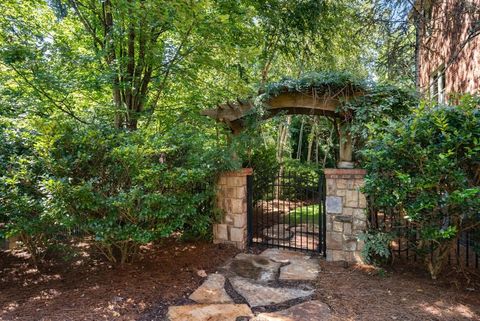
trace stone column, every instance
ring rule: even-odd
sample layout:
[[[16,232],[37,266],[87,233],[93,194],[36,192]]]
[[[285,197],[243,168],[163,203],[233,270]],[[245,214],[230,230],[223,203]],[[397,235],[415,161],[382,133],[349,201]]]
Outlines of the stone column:
[[[213,239],[214,243],[232,244],[243,251],[247,245],[247,176],[252,174],[252,169],[248,168],[232,172],[226,172],[221,174],[217,183],[217,187],[216,206],[222,213],[221,221],[213,225]]]
[[[358,190],[364,185],[364,178],[366,171],[362,169],[324,169],[327,189],[326,196],[326,252],[328,261],[337,261],[358,262],[362,261],[360,253],[363,247],[363,243],[358,240],[358,235],[366,229],[366,197]]]

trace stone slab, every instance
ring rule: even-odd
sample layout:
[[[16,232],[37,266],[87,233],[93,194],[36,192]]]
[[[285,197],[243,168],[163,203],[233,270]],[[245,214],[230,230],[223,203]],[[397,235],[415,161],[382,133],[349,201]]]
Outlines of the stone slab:
[[[292,260],[288,265],[281,267],[280,272],[279,280],[284,281],[313,281],[317,278],[320,271],[320,262],[316,259],[305,259],[301,260]]]
[[[327,196],[326,199],[326,212],[329,213],[337,214],[341,214],[343,210],[342,197],[332,196]]]
[[[310,256],[304,254],[304,253],[286,250],[281,249],[277,249],[271,248],[272,249],[267,249],[260,254],[260,255],[276,262],[284,263],[288,263],[292,261],[293,260],[302,260],[310,258]]]
[[[237,276],[263,283],[276,280],[281,264],[262,256],[250,254],[240,253],[222,268],[222,270],[228,278]]]
[[[333,319],[332,313],[329,307],[324,303],[320,301],[309,301],[293,306],[288,309],[270,313],[262,313],[250,320],[253,321],[320,321],[327,321]]]
[[[239,317],[252,317],[253,315],[251,309],[245,304],[198,304],[196,305],[173,306],[168,308],[167,319],[170,321],[235,321]]]
[[[266,306],[277,304],[294,299],[307,297],[313,294],[314,290],[304,290],[293,288],[281,287],[283,288],[276,288],[264,285],[254,283],[242,278],[237,277],[230,279],[230,281],[233,287],[248,303],[251,307]]]
[[[225,277],[220,274],[210,274],[200,287],[192,293],[189,297],[192,300],[198,303],[233,303],[233,301],[227,293],[224,288],[225,281]]]

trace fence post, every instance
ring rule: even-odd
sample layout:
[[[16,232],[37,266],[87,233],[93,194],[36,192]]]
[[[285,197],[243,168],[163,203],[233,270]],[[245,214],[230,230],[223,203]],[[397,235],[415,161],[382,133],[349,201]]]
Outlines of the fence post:
[[[364,183],[364,177],[367,171],[360,169],[324,169],[326,180],[326,253],[328,261],[337,261],[360,262],[362,261],[360,253],[363,247],[363,242],[358,240],[358,236],[366,229],[367,217],[365,212],[366,206],[366,198],[359,190]]]

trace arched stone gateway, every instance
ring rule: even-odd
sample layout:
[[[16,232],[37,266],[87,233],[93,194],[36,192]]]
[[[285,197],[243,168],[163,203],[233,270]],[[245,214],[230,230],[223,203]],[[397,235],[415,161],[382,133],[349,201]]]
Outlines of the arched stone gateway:
[[[346,118],[338,109],[342,104],[359,96],[363,95],[363,91],[351,86],[347,86],[334,90],[330,88],[312,86],[298,91],[288,91],[265,97],[259,96],[256,101],[263,105],[265,109],[265,114],[264,118],[269,118],[278,114],[295,115],[293,114],[316,115],[323,115],[342,120]],[[204,110],[201,114],[212,118],[219,122],[225,123],[231,130],[234,135],[239,134],[245,127],[244,120],[255,108],[255,100],[249,99],[245,100],[237,99],[237,101],[220,104],[215,108]],[[339,135],[340,148],[339,153],[340,158],[338,165],[339,168],[353,168],[352,145],[351,136],[340,120],[337,130]]]
[[[220,104],[214,108],[202,111],[201,114],[212,118],[227,125],[235,136],[245,128],[245,117],[256,111],[256,105],[264,108],[263,118],[267,119],[278,114],[294,114],[323,115],[337,119],[337,132],[339,136],[340,148],[339,152],[340,158],[336,169],[324,169],[325,181],[324,199],[325,209],[319,227],[321,231],[320,236],[325,240],[323,248],[320,252],[329,260],[354,262],[361,261],[360,253],[362,245],[357,236],[366,228],[366,199],[359,189],[363,185],[365,170],[353,169],[352,142],[350,133],[346,130],[348,117],[340,111],[342,104],[365,94],[365,88],[350,81],[328,83],[324,82],[312,83],[300,86],[291,86],[280,84],[274,84],[274,90],[270,90],[254,99],[240,100]],[[243,250],[253,238],[247,232],[247,225],[252,224],[253,201],[249,188],[252,173],[251,168],[233,172],[224,173],[220,176],[217,186],[217,207],[225,214],[220,222],[214,225],[214,242],[232,244]]]

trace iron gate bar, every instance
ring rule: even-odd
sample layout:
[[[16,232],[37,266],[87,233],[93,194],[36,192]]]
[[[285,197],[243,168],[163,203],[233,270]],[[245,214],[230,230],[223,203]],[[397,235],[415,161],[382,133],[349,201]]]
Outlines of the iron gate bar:
[[[271,247],[285,248],[320,253],[326,256],[326,244],[325,240],[326,228],[325,194],[326,190],[325,178],[323,173],[318,173],[318,179],[309,174],[294,173],[286,170],[283,174],[277,173],[268,182],[264,179],[260,180],[251,175],[247,177],[247,197],[248,205],[247,210],[248,216],[247,229],[248,245],[259,244]]]

